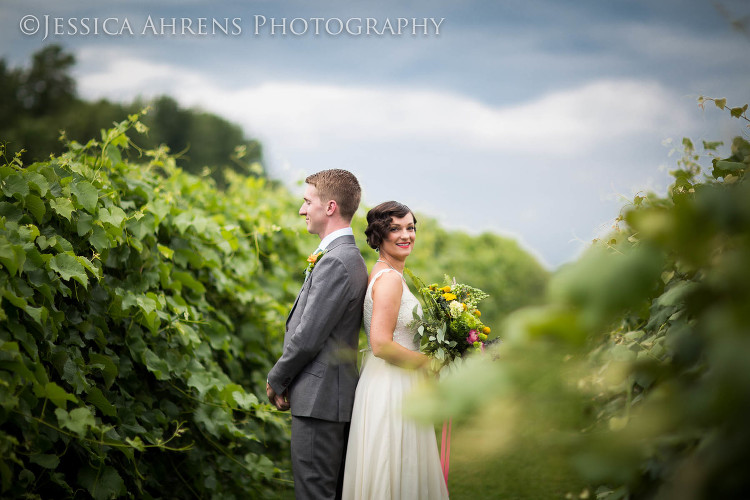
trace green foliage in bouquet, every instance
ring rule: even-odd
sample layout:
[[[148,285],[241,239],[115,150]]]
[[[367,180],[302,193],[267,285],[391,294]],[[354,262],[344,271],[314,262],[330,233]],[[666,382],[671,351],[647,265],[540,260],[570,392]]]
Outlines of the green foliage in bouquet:
[[[558,270],[549,284],[546,304],[516,311],[500,329],[505,343],[496,362],[484,357],[471,358],[464,369],[409,400],[406,408],[412,415],[439,420],[453,416],[462,420],[454,440],[473,438],[475,455],[503,453],[512,458],[514,449],[537,449],[538,464],[553,464],[547,457],[561,457],[587,487],[567,493],[567,498],[628,499],[679,499],[750,498],[750,428],[747,424],[750,390],[747,363],[750,353],[750,142],[744,137],[734,138],[729,156],[718,156],[719,142],[702,142],[703,155],[688,138],[682,141],[683,156],[673,173],[674,181],[666,195],[640,194],[620,213],[610,234],[595,241],[579,260]],[[727,108],[725,100],[702,99],[730,112],[733,117],[747,121],[746,107]],[[710,157],[709,175],[702,175],[701,157]],[[556,471],[539,474],[552,477]],[[482,487],[492,488],[490,479]]]
[[[228,172],[226,190],[219,191],[210,177],[196,177],[178,169],[165,147],[141,152],[127,135],[132,128],[147,132],[136,114],[85,144],[71,142],[63,155],[25,166],[16,155],[0,167],[0,495],[4,498],[69,498],[88,494],[94,498],[268,498],[289,482],[287,457],[288,420],[264,402],[265,375],[278,354],[286,316],[299,283],[299,234],[289,229],[296,205],[286,191],[265,180]],[[125,150],[136,151],[139,162],[124,161]]]
[[[421,344],[421,351],[443,363],[449,363],[471,351],[483,351],[491,329],[480,321],[481,313],[477,306],[479,302],[490,296],[481,290],[455,281],[446,275],[442,286],[435,283],[426,286],[416,275],[406,268],[406,273],[411,277],[423,300],[423,306],[421,314],[418,306],[414,308],[412,326],[416,329],[415,340]]]

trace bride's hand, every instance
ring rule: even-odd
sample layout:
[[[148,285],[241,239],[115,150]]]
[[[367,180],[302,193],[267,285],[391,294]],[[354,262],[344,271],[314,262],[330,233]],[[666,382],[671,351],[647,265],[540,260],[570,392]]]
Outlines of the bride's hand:
[[[425,362],[420,366],[420,370],[424,372],[427,375],[432,378],[439,379],[439,373],[444,363],[432,357],[426,356]]]

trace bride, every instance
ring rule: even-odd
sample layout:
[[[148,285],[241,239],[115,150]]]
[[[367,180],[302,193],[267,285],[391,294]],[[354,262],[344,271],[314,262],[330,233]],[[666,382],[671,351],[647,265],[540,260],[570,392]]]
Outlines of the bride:
[[[371,272],[364,303],[364,323],[369,345],[364,361],[356,391],[344,471],[343,499],[432,499],[449,498],[441,469],[434,430],[431,426],[423,426],[405,418],[400,414],[403,400],[428,369],[430,359],[419,351],[419,345],[414,342],[414,331],[407,326],[412,319],[412,311],[419,303],[402,279],[406,259],[413,249],[416,233],[416,219],[408,206],[389,200],[368,211],[366,235],[368,244],[379,251],[379,257]]]

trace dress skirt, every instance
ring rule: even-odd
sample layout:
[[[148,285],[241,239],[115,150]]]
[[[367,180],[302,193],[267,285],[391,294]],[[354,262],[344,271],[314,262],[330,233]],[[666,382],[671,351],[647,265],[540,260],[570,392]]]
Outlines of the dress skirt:
[[[356,392],[346,456],[343,491],[343,500],[363,500],[388,499],[393,500],[434,499],[449,498],[440,463],[434,427],[419,424],[402,416],[402,403],[423,376],[415,370],[403,369],[376,357],[369,350],[365,357]]]

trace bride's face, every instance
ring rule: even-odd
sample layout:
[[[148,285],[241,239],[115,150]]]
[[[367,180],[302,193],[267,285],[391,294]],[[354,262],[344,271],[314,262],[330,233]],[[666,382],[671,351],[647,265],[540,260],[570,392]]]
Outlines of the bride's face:
[[[416,234],[416,228],[413,215],[409,212],[406,216],[399,218],[393,218],[388,229],[387,236],[380,246],[380,252],[399,260],[405,260],[412,250],[414,245]]]

